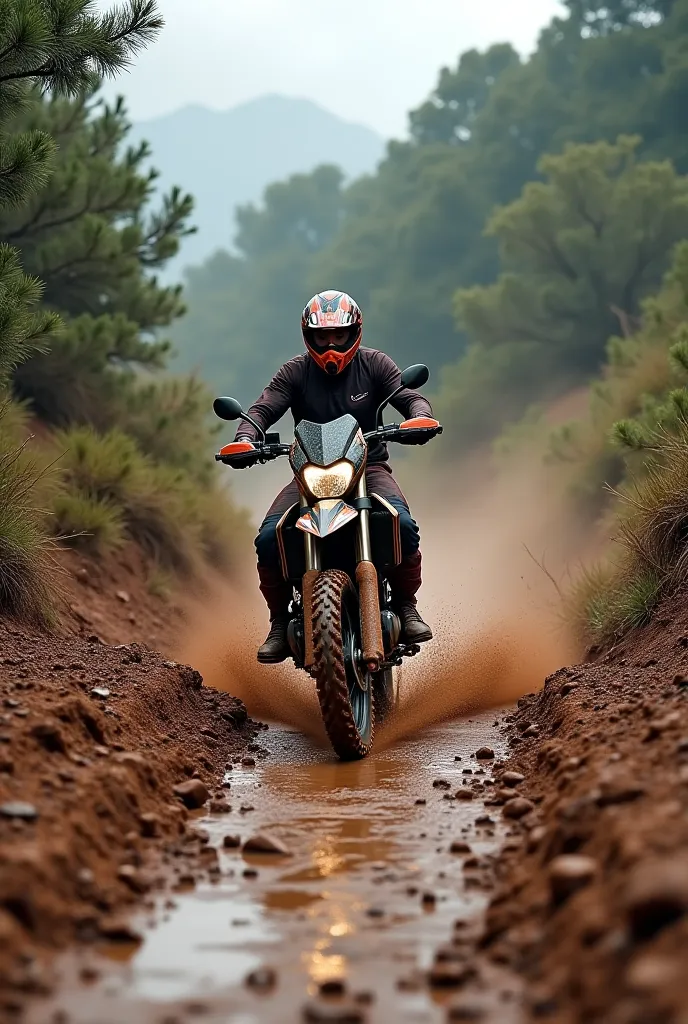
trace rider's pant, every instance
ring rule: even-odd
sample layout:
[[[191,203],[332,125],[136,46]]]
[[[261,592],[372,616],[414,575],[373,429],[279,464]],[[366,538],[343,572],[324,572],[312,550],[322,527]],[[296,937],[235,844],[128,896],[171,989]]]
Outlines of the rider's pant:
[[[419,529],[409,510],[406,500],[387,465],[370,465],[366,471],[367,492],[380,494],[398,510],[402,553],[402,562],[389,571],[388,577],[396,604],[405,601],[415,602],[415,596],[421,585],[421,558]],[[284,512],[300,499],[296,481],[292,480],[279,494],[265,517],[255,541],[261,592],[266,600],[271,616],[284,614],[292,597],[291,585],[284,580],[280,564],[276,527]]]

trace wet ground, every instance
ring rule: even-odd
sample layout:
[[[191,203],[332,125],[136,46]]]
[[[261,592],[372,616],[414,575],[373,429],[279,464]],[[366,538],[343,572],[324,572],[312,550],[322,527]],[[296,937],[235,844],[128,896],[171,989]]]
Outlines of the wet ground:
[[[255,766],[237,766],[227,775],[232,813],[199,818],[196,825],[209,833],[209,845],[218,848],[220,872],[214,881],[174,895],[174,907],[161,898],[154,915],[140,921],[146,939],[141,946],[95,950],[57,964],[61,979],[56,996],[35,1004],[26,1018],[33,1024],[125,1024],[146,1021],[173,1024],[199,1019],[209,1023],[298,1022],[307,1019],[431,1022],[446,1020],[446,991],[426,983],[436,949],[450,940],[457,921],[476,919],[488,899],[488,886],[477,870],[466,872],[464,855],[449,852],[452,840],[465,839],[480,862],[495,851],[503,835],[503,825],[475,822],[486,813],[481,800],[454,800],[456,789],[488,780],[491,766],[471,756],[486,743],[500,755],[500,738],[493,714],[429,729],[362,762],[338,764],[299,733],[275,726],[260,738],[267,755],[257,757]],[[236,834],[243,840],[257,832],[270,834],[287,845],[289,857],[224,850],[223,837]],[[348,1018],[336,998],[303,1015],[325,982],[333,992],[342,981],[355,1009]],[[511,1021],[505,1005],[499,1020]]]

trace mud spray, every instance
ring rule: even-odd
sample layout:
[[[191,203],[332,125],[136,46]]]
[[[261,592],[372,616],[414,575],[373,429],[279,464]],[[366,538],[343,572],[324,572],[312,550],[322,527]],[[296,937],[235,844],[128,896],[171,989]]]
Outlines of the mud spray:
[[[557,588],[542,567],[555,577],[561,576],[577,544],[575,526],[568,520],[563,502],[549,492],[542,467],[524,460],[495,481],[478,483],[483,472],[474,466],[452,474],[453,479],[425,472],[418,458],[399,467],[398,476],[421,528],[425,578],[418,605],[433,627],[436,639],[398,671],[396,709],[375,743],[386,744],[434,723],[512,702],[522,694],[539,689],[548,673],[572,660],[578,652],[563,625]],[[264,667],[257,664],[254,654],[266,631],[267,617],[255,580],[237,591],[224,584],[215,584],[210,600],[190,610],[188,631],[175,656],[198,667],[208,684],[242,698],[253,716],[294,726],[322,744],[326,742],[312,680],[289,666]]]

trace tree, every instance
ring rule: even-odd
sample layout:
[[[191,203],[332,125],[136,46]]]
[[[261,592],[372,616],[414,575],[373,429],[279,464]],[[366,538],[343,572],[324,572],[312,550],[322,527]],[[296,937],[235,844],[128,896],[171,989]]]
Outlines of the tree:
[[[300,174],[267,189],[261,207],[250,204],[238,210],[237,256],[219,252],[199,268],[195,268],[187,274],[187,296],[190,312],[170,333],[179,355],[175,366],[184,371],[202,365],[205,378],[224,389],[233,389],[245,400],[254,397],[284,360],[299,350],[299,319],[309,295],[309,274],[319,262],[321,249],[339,228],[343,212],[342,173],[335,167],[323,166],[308,174]]]
[[[655,24],[669,16],[677,0],[609,0],[605,3],[601,3],[597,0],[565,0],[565,6],[569,10],[571,20],[589,36],[599,35],[603,36],[636,25]]]
[[[15,132],[11,124],[28,101],[34,88],[51,93],[72,95],[91,84],[95,75],[109,76],[122,69],[133,54],[155,37],[161,26],[154,0],[131,0],[104,16],[94,15],[92,0],[0,0],[0,211],[18,207],[49,180],[56,145],[47,133],[37,128]],[[5,242],[0,248],[0,384],[17,364],[55,332],[59,320],[52,314],[38,311],[36,307],[42,290],[37,280],[22,273],[16,251]]]
[[[456,145],[466,144],[471,139],[476,120],[486,104],[490,92],[502,73],[508,68],[519,64],[519,55],[510,44],[495,44],[483,53],[473,49],[461,55],[456,70],[452,71],[448,67],[441,68],[438,84],[428,100],[409,114],[411,134],[416,141],[422,144],[441,142]]]
[[[503,271],[496,283],[463,291],[457,295],[457,314],[476,348],[486,354],[530,345],[527,370],[530,379],[519,395],[520,412],[532,401],[582,381],[600,368],[608,339],[625,319],[637,318],[643,298],[657,287],[670,261],[674,245],[688,233],[688,179],[678,176],[670,164],[637,161],[638,138],[621,137],[616,144],[600,143],[567,147],[562,155],[542,157],[540,169],[546,181],[528,183],[519,199],[494,213],[487,230],[499,240]],[[510,372],[492,381],[492,395],[485,394],[484,409],[503,408],[496,396],[512,389]],[[500,427],[505,419],[494,423],[492,411],[484,423],[486,432]],[[464,363],[464,370],[474,372],[480,357],[473,355],[473,366]],[[472,378],[463,383],[464,390],[471,388]],[[451,394],[442,401],[451,406]]]
[[[0,233],[20,248],[24,267],[44,282],[43,302],[67,318],[66,327],[47,352],[36,353],[14,371],[14,391],[18,397],[29,400],[42,419],[59,426],[74,421],[89,422],[105,428],[116,416],[112,404],[119,386],[133,367],[160,368],[170,345],[155,335],[182,312],[181,287],[160,287],[153,274],[177,251],[180,238],[191,230],[187,225],[193,200],[176,189],[163,196],[158,209],[151,209],[151,198],[158,172],[142,168],[151,156],[147,145],[124,148],[129,125],[122,100],[108,108],[91,87],[73,98],[32,96],[12,123],[15,130],[48,132],[58,145],[51,178],[19,209],[0,211]]]

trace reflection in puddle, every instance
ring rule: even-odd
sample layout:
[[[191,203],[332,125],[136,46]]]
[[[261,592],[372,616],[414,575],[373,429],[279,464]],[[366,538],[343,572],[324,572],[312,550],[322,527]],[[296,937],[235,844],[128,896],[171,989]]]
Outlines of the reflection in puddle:
[[[465,893],[461,860],[447,852],[452,837],[469,834],[476,853],[489,851],[495,838],[473,828],[480,802],[448,801],[431,783],[440,775],[457,788],[470,753],[486,739],[494,746],[495,732],[484,722],[439,727],[365,761],[346,764],[324,761],[313,763],[314,752],[302,736],[275,728],[264,738],[271,757],[253,769],[228,772],[233,806],[254,805],[253,813],[200,819],[219,855],[222,875],[219,885],[200,885],[192,892],[176,896],[177,907],[148,934],[143,946],[126,952],[103,951],[121,961],[119,976],[89,990],[89,1009],[83,1013],[78,1001],[68,1007],[72,1024],[93,1024],[93,1020],[116,1020],[108,1011],[120,1007],[118,1019],[136,1024],[135,1007],[196,998],[225,1000],[221,1016],[206,1015],[205,1021],[299,1021],[302,999],[324,981],[342,979],[377,993],[379,1021],[395,1019],[393,1007],[404,1009],[398,1019],[439,1022],[439,1009],[424,986],[414,992],[397,984],[400,975],[428,968],[435,947],[449,940],[454,918],[479,907],[485,896],[472,889]],[[290,859],[223,850],[224,833],[240,833],[243,840],[258,830],[273,833],[289,847]],[[258,1016],[252,1014],[258,995],[244,984],[247,974],[262,965],[274,967],[280,980],[275,1004],[263,995]],[[247,864],[258,872],[252,880],[241,877]],[[98,993],[105,1003],[103,1012],[94,1010]],[[434,902],[422,901],[426,891],[433,890]]]

